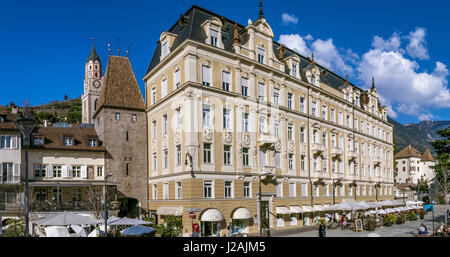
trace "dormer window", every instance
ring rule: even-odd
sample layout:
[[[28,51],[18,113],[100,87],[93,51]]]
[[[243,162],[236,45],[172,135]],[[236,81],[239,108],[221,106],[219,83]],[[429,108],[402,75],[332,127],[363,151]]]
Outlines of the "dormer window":
[[[168,54],[168,44],[166,40],[162,45],[162,49],[161,58],[165,58]]]
[[[36,137],[35,139],[34,137],[33,144],[36,145],[43,145],[43,141],[41,137]]]
[[[215,47],[219,46],[216,44],[218,43],[219,31],[216,30],[211,28],[210,31],[210,44],[213,46],[217,46]]]
[[[73,146],[73,138],[71,137],[65,137],[64,140],[64,146]]]
[[[311,84],[316,85],[316,79],[314,74],[312,74],[311,79]]]
[[[297,64],[296,63],[292,63],[292,75],[293,77],[297,77]]]
[[[88,139],[88,146],[91,147],[96,147],[97,145],[97,140],[95,139]]]
[[[265,61],[265,49],[264,49],[260,47],[258,47],[257,52],[258,61],[259,63],[263,63],[264,65]]]

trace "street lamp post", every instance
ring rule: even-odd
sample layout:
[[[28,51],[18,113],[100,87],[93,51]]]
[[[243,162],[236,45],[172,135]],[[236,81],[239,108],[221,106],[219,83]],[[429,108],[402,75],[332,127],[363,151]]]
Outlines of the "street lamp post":
[[[104,227],[105,225],[104,232],[104,236],[107,237],[107,221],[108,217],[107,206],[107,197],[106,180],[113,175],[110,173],[106,175],[104,179],[104,216],[103,214],[104,222]]]
[[[25,116],[20,118],[16,120],[16,124],[23,137],[23,145],[25,149],[25,193],[24,191],[25,197],[25,237],[29,237],[29,197],[28,193],[29,189],[28,172],[28,149],[31,144],[31,140],[30,139],[32,130],[33,130],[37,121],[29,115],[29,111],[28,107],[25,107]]]

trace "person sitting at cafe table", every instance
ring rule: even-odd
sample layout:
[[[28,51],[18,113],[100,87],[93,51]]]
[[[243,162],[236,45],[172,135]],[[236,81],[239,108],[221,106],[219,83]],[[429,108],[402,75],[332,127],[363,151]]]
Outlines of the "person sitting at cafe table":
[[[424,224],[423,222],[419,228],[419,232],[417,233],[422,234],[427,234],[429,233],[426,226]]]

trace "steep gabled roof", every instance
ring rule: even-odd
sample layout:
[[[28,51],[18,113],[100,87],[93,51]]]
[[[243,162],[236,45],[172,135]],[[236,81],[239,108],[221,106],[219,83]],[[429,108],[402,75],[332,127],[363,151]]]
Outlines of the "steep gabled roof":
[[[422,153],[421,160],[421,161],[426,162],[431,161],[429,162],[434,162],[435,160],[432,155],[429,149],[427,148],[424,153],[423,155]]]
[[[171,52],[188,39],[203,43],[205,43],[206,35],[201,25],[204,21],[213,17],[216,17],[220,19],[225,23],[222,29],[222,41],[224,46],[224,50],[234,53],[233,43],[234,35],[234,24],[237,23],[239,34],[241,44],[245,44],[248,40],[248,34],[245,26],[238,23],[232,20],[200,7],[195,5],[193,5],[184,15],[185,23],[176,22],[168,31],[169,32],[177,35],[177,36],[171,47]],[[321,65],[316,63],[321,73],[320,80],[330,86],[338,90],[345,83],[345,79],[339,76]],[[310,58],[306,57],[295,51],[283,45],[284,49],[284,59],[294,54],[300,57],[300,73],[303,81],[307,82],[304,74],[304,70],[311,62]],[[161,45],[159,41],[152,59],[146,73],[147,74],[152,70],[160,63]],[[273,41],[273,52],[278,60],[280,56],[277,49],[280,47],[280,43]],[[349,82],[349,84],[353,87],[363,91],[362,89]],[[289,66],[285,72],[289,75]]]
[[[89,62],[91,60],[93,61],[98,60],[100,63],[100,59],[95,50],[94,43],[92,43],[92,48],[89,56],[88,57],[86,62]]]
[[[101,108],[106,107],[140,110],[145,111],[145,104],[132,67],[128,57],[118,56],[110,56],[108,62],[105,74],[99,99],[97,104],[96,115]]]
[[[421,158],[421,154],[418,150],[414,148],[409,145],[396,154],[395,157],[397,159],[407,158],[412,157]]]

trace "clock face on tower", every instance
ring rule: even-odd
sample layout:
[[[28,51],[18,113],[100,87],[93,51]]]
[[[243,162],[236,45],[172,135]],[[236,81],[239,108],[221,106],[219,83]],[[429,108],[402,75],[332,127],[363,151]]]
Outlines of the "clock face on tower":
[[[99,80],[94,80],[93,85],[93,86],[98,89],[99,88],[101,84]]]

